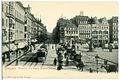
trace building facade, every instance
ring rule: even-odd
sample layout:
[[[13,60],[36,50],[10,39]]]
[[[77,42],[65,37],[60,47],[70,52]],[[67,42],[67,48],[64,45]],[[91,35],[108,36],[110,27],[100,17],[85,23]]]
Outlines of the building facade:
[[[18,1],[3,1],[2,4],[2,51],[4,59],[6,58],[6,54],[10,62],[11,54],[11,53],[18,52],[19,52],[25,48],[27,45],[30,48],[32,40],[34,40],[40,35],[36,34],[38,33],[38,27],[40,28],[42,32],[45,36],[43,37],[48,36],[44,34],[47,34],[47,31],[45,26],[44,25],[40,25],[42,24],[40,20],[39,22],[30,11],[30,7],[28,6],[29,7],[24,7],[22,3]]]
[[[85,42],[90,39],[92,39],[92,41],[94,44],[95,45],[100,46],[104,43],[108,43],[109,41],[109,25],[108,21],[105,17],[100,19],[96,19],[98,18],[96,17],[93,18],[94,22],[93,21],[92,25],[88,23],[88,19],[89,20],[91,19],[87,16],[83,16],[83,13],[82,15],[76,16],[72,19],[72,22],[78,26],[79,36],[79,38],[77,38],[81,41],[79,42]]]
[[[102,46],[102,44],[109,43],[109,26],[108,21],[105,17],[100,19],[97,19],[97,17],[94,17],[95,23],[94,25],[93,23],[92,30],[92,39],[94,44],[100,46]]]
[[[103,18],[97,19],[97,17],[94,17],[93,19],[94,23],[92,23],[92,25],[87,22],[91,19],[87,16],[84,16],[82,12],[80,15],[76,16],[69,20],[67,19],[60,18],[57,23],[57,25],[55,29],[53,31],[54,37],[57,34],[56,38],[57,37],[60,39],[57,41],[61,42],[61,41],[65,42],[69,41],[68,42],[70,41],[84,43],[88,42],[91,38],[93,43],[93,44],[97,46],[103,46],[101,45],[107,43],[111,42],[109,40],[109,36],[110,32],[109,29],[109,25],[108,21],[105,17]]]
[[[64,42],[67,42],[71,44],[75,43],[75,40],[78,38],[78,29],[77,26],[75,24],[73,24],[72,21],[64,18],[60,18],[57,23],[56,28],[53,30],[53,37],[56,37],[56,39],[58,39],[57,42],[63,42],[64,43]],[[58,37],[58,38],[57,38]]]
[[[3,52],[2,56],[4,57],[7,57],[9,62],[10,60],[10,54],[12,50],[13,52],[17,49],[14,43],[15,39],[15,7],[14,9],[15,3],[14,2],[10,2],[6,1],[7,2],[2,2],[2,54]]]
[[[26,46],[24,45],[28,45],[26,43],[26,38],[24,37],[25,31],[24,32],[25,20],[25,10],[22,3],[20,2],[15,2],[15,36],[16,34],[15,40],[17,44],[18,42],[18,48],[22,48]]]
[[[109,25],[110,35],[109,33],[110,38],[110,42],[113,43],[118,43],[118,18],[119,17],[116,16],[112,17],[109,21]]]
[[[67,42],[73,44],[75,43],[79,36],[78,33],[78,29],[76,25],[72,23],[73,22],[69,20],[67,23],[67,24],[64,29],[64,42]]]
[[[90,39],[91,37],[91,27],[89,23],[88,25],[88,21],[89,17],[87,16],[79,15],[77,16],[76,16],[72,19],[73,23],[77,25],[78,27],[78,36],[79,34],[78,38],[80,41],[81,42],[87,40],[85,39]]]

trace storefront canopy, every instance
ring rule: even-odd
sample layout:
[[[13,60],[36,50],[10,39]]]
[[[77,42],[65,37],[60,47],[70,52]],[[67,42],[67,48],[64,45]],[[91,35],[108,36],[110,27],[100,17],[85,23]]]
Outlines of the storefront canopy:
[[[24,48],[26,46],[24,42],[20,42],[19,44],[18,42],[18,48]]]
[[[33,39],[32,42],[37,42],[37,40],[35,39]]]
[[[27,46],[29,44],[26,42],[24,42],[25,46]]]

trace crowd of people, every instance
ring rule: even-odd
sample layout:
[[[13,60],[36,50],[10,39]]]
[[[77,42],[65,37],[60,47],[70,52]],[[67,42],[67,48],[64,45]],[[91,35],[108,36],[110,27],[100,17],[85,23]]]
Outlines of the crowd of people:
[[[63,63],[66,64],[64,66],[69,66],[71,60],[77,68],[79,71],[81,69],[83,71],[84,64],[81,58],[82,57],[81,54],[82,53],[78,54],[76,52],[76,48],[74,44],[66,43],[60,43],[56,45],[56,51],[57,57],[54,59],[53,63],[56,67],[57,64],[57,70],[59,70],[63,69]]]

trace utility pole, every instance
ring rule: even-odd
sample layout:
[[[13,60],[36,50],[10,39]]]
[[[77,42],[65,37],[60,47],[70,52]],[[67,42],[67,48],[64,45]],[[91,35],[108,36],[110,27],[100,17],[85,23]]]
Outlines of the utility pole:
[[[95,57],[96,61],[96,70],[98,74],[98,57],[99,59],[98,53]]]
[[[18,42],[15,42],[15,44],[17,47],[16,54],[16,58],[18,58],[18,46]],[[16,65],[18,65],[18,59],[16,61]]]

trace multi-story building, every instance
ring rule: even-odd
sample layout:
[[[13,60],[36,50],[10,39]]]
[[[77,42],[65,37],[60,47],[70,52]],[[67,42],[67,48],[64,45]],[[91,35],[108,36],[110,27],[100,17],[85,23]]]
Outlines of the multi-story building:
[[[118,43],[118,17],[116,16],[117,17],[112,17],[109,21],[109,25],[110,35],[109,33],[110,38],[110,42],[113,43]]]
[[[89,23],[88,25],[88,21],[89,17],[87,16],[83,16],[83,14],[80,15],[76,16],[72,19],[72,22],[77,25],[75,26],[78,26],[78,35],[79,35],[78,39],[81,41],[85,41],[86,39],[90,39],[91,37],[91,27]]]
[[[25,10],[22,3],[21,2],[17,2],[16,0],[15,5],[15,33],[16,37],[15,35],[15,40],[18,44],[18,48],[22,48],[25,47],[26,43],[25,40],[26,42],[25,36],[24,38],[25,30],[24,32],[25,20]]]
[[[2,53],[5,53],[7,52],[7,56],[10,62],[10,55],[11,51],[13,51],[17,49],[15,45],[14,46],[15,36],[15,11],[14,6],[15,6],[14,2],[4,1],[6,2],[2,2]],[[4,55],[5,58],[5,54]]]
[[[36,41],[37,33],[37,26],[36,17],[35,19],[34,15],[32,15],[33,19],[32,17],[32,21],[31,34],[31,40],[35,42]]]
[[[24,7],[25,11],[25,21],[24,32],[25,30],[24,38],[25,38],[27,42],[29,47],[30,47],[31,43],[31,37],[32,31],[31,33],[32,23],[32,18],[33,18],[30,11],[30,6],[28,4],[28,7]]]
[[[59,37],[59,40],[56,42],[67,42],[71,43],[71,44],[75,42],[75,41],[78,37],[78,30],[76,25],[72,23],[72,21],[67,19],[61,18],[60,18],[57,23],[57,25],[55,29],[53,31],[53,35],[57,37],[55,38]]]
[[[37,28],[35,29],[37,29],[36,36],[37,34],[36,38],[39,43],[42,42],[44,42],[47,37],[47,31],[46,27],[41,21],[41,19],[36,19],[36,24]]]
[[[72,22],[78,26],[79,36],[80,43],[81,42],[88,40],[92,38],[92,42],[96,45],[101,45],[104,41],[104,43],[108,43],[109,41],[109,26],[108,22],[106,18],[97,19],[97,17],[94,17],[94,23],[92,25],[88,23],[88,20],[91,19],[87,16],[83,16],[83,12],[81,15],[77,16],[75,16],[72,20]]]
[[[93,24],[92,29],[92,40],[95,45],[99,45],[100,46],[104,43],[108,43],[109,41],[109,26],[108,21],[105,17],[100,19],[97,19],[97,17],[94,17],[95,24]]]
[[[10,61],[11,50],[12,52],[16,52],[17,49],[19,49],[20,52],[21,51],[23,50],[20,50],[21,49],[25,47],[26,46],[30,46],[33,38],[33,41],[38,35],[37,36],[38,31],[38,27],[42,30],[40,30],[45,36],[43,37],[46,37],[47,32],[46,27],[40,22],[42,21],[38,21],[30,11],[30,7],[28,6],[29,7],[24,7],[22,3],[18,1],[3,1],[2,4],[2,53],[7,53],[7,59],[8,57]],[[30,47],[29,49],[31,49]],[[5,55],[4,56],[5,58]]]
[[[64,29],[64,42],[68,42],[74,44],[72,43],[76,43],[75,42],[78,38],[78,29],[76,25],[71,22],[73,21],[69,20],[67,23],[67,24]],[[61,29],[62,29],[62,28],[61,27]]]

